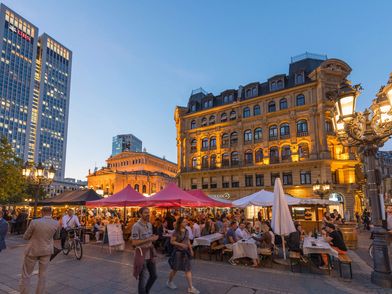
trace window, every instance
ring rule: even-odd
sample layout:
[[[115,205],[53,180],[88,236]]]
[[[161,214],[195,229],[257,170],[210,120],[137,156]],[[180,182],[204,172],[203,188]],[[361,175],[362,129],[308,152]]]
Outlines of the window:
[[[295,83],[296,85],[303,84],[304,82],[304,73],[299,73],[295,75]]]
[[[275,112],[276,110],[276,106],[274,101],[270,101],[268,104],[268,112]]]
[[[139,192],[139,185],[137,184],[134,185],[134,190],[138,192]]]
[[[231,165],[234,166],[238,166],[239,164],[239,153],[235,151],[231,153]]]
[[[292,173],[290,172],[284,172],[282,178],[283,176],[283,185],[290,185],[294,184],[292,182]]]
[[[226,133],[225,132],[222,136],[221,148],[222,147],[228,147],[229,143],[229,135]]]
[[[204,101],[203,108],[211,108],[213,105],[213,100],[212,99]]]
[[[270,125],[269,132],[269,139],[271,140],[273,140],[277,139],[278,135],[278,130],[276,125],[272,125],[271,127]]]
[[[251,117],[250,116],[250,108],[249,107],[245,107],[243,110],[243,118]]]
[[[280,178],[280,174],[278,173],[271,173],[271,186],[274,186],[275,182],[276,179],[279,178]]]
[[[245,143],[249,143],[252,142],[252,131],[250,130],[246,130],[244,133],[244,141]]]
[[[210,160],[210,167],[212,168],[216,168],[216,155],[211,155]]]
[[[237,176],[232,176],[232,188],[238,188],[239,186],[239,177]]]
[[[202,118],[201,125],[202,127],[207,126],[207,118]]]
[[[246,165],[250,165],[253,164],[253,154],[252,150],[247,150],[245,153],[245,163]]]
[[[285,123],[280,125],[280,134],[281,138],[288,138],[290,135],[290,128],[288,123]]]
[[[229,96],[227,95],[225,95],[223,99],[223,103],[228,103],[229,101]]]
[[[284,88],[284,84],[282,80],[279,80],[277,83],[277,87],[278,91],[279,89],[283,89]]]
[[[203,138],[202,141],[202,150],[204,150],[208,149],[208,138]]]
[[[196,128],[196,122],[197,121],[193,120],[192,119],[190,128],[192,129]]]
[[[235,120],[236,118],[236,113],[234,110],[230,112],[230,120]]]
[[[296,105],[299,106],[305,105],[305,96],[303,94],[299,94],[298,96],[297,94],[296,101]]]
[[[334,132],[333,127],[331,120],[327,119],[329,120],[326,120],[325,125],[325,131],[330,134]]]
[[[256,174],[255,177],[255,182],[256,186],[264,186],[264,175],[262,174]]]
[[[211,117],[210,115],[209,121],[210,126],[211,125],[215,124],[215,116],[213,115]]]
[[[256,128],[254,131],[254,140],[256,141],[260,141],[262,138],[262,129],[260,128]]]
[[[230,177],[228,176],[223,176],[222,179],[222,188],[229,188],[230,184]]]
[[[300,174],[300,183],[303,184],[311,184],[311,172],[309,171],[301,171]]]
[[[275,91],[277,88],[276,82],[274,81],[270,83],[270,89],[271,91]]]
[[[235,146],[238,142],[238,136],[237,132],[233,132],[232,134],[231,132],[230,139],[230,144],[231,146]]]
[[[197,179],[193,179],[195,178],[191,179],[191,189],[197,189]]]
[[[258,164],[258,162],[262,162],[263,160],[263,151],[260,147],[260,149],[257,149],[255,153],[255,160]]]
[[[253,108],[253,112],[254,116],[260,115],[261,113],[260,106],[259,105],[255,105]]]
[[[210,188],[213,189],[217,188],[217,178],[215,177],[211,177],[210,184]]]
[[[253,88],[252,89],[252,95],[253,97],[257,96],[257,88],[255,87]]]
[[[192,168],[196,169],[197,167],[197,158],[195,157],[193,158],[192,159]]]
[[[283,146],[281,150],[281,156],[282,160],[290,160],[291,158],[291,151],[290,146],[286,146],[288,145],[284,146]]]
[[[191,152],[196,152],[197,148],[197,140],[195,139],[194,138],[191,142]]]
[[[192,104],[191,107],[191,112],[195,112],[196,110],[196,104]]]
[[[270,150],[270,162],[271,164],[278,163],[279,163],[279,152],[278,147],[271,147]]]
[[[224,167],[228,167],[230,164],[230,160],[229,155],[228,153],[224,153],[223,155],[222,153],[222,166]]]
[[[226,113],[222,113],[221,116],[221,122],[226,122],[227,120],[227,114]]]
[[[142,188],[142,193],[145,194],[147,193],[147,190],[146,185],[143,185]]]
[[[252,89],[247,89],[245,93],[245,97],[248,98],[252,96],[252,94],[250,93],[252,93],[251,90]]]
[[[216,137],[214,136],[210,138],[210,149],[215,149],[216,147]]]
[[[202,168],[208,168],[209,164],[208,166],[208,156],[203,156],[202,159]]]
[[[245,187],[252,187],[253,185],[253,175],[245,175]]]
[[[286,98],[282,98],[279,103],[280,110],[287,109],[288,107],[288,103]]]
[[[307,121],[305,120],[301,120],[297,122],[297,136],[300,136],[307,135],[308,129]]]
[[[309,148],[307,143],[302,143],[298,145],[298,153],[300,161],[302,159],[310,158],[309,157]]]
[[[208,189],[209,183],[208,178],[202,178],[202,189]]]

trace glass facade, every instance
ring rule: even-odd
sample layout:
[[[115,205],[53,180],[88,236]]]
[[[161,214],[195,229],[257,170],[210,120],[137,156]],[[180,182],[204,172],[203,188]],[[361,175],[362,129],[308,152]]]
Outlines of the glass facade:
[[[131,134],[127,134],[125,135],[118,135],[114,137],[113,136],[112,147],[112,156],[113,156],[122,152],[127,151],[142,152],[142,141],[133,135]]]

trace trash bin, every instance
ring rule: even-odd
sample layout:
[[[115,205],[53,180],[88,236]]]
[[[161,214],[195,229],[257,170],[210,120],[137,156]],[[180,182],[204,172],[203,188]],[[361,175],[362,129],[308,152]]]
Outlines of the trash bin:
[[[339,225],[339,228],[342,233],[345,244],[348,249],[357,249],[358,245],[358,239],[357,234],[356,223],[354,222],[346,222],[345,224]]]

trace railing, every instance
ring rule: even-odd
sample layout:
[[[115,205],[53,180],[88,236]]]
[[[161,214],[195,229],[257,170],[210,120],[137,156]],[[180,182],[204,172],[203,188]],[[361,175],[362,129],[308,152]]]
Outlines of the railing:
[[[301,137],[308,136],[308,131],[305,131],[301,132],[297,132],[297,137]]]

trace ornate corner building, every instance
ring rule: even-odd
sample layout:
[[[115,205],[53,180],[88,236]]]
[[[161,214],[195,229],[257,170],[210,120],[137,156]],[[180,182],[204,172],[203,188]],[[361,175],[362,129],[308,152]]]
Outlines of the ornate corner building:
[[[265,82],[254,82],[236,89],[225,90],[217,96],[200,89],[192,92],[187,107],[176,107],[175,114],[177,137],[177,157],[180,184],[183,189],[202,189],[210,195],[229,195],[232,200],[248,195],[262,189],[272,190],[275,178],[280,177],[284,186],[285,192],[297,197],[317,197],[313,194],[312,186],[316,181],[332,183],[332,196],[343,202],[344,210],[350,212],[352,218],[354,211],[360,211],[363,204],[359,179],[363,178],[359,166],[360,162],[354,149],[343,147],[335,136],[331,119],[333,103],[327,99],[327,93],[336,89],[338,84],[351,73],[351,68],[344,61],[336,59],[328,59],[324,56],[306,53],[291,59],[288,75],[279,74],[272,77]]]
[[[88,181],[87,186],[104,195],[111,195],[120,191],[129,184],[136,190],[145,195],[151,195],[163,189],[168,183],[176,181],[177,169],[177,165],[163,158],[163,159],[146,152],[141,152],[126,151],[110,157],[106,160],[107,166],[91,173],[90,170],[87,177]]]

